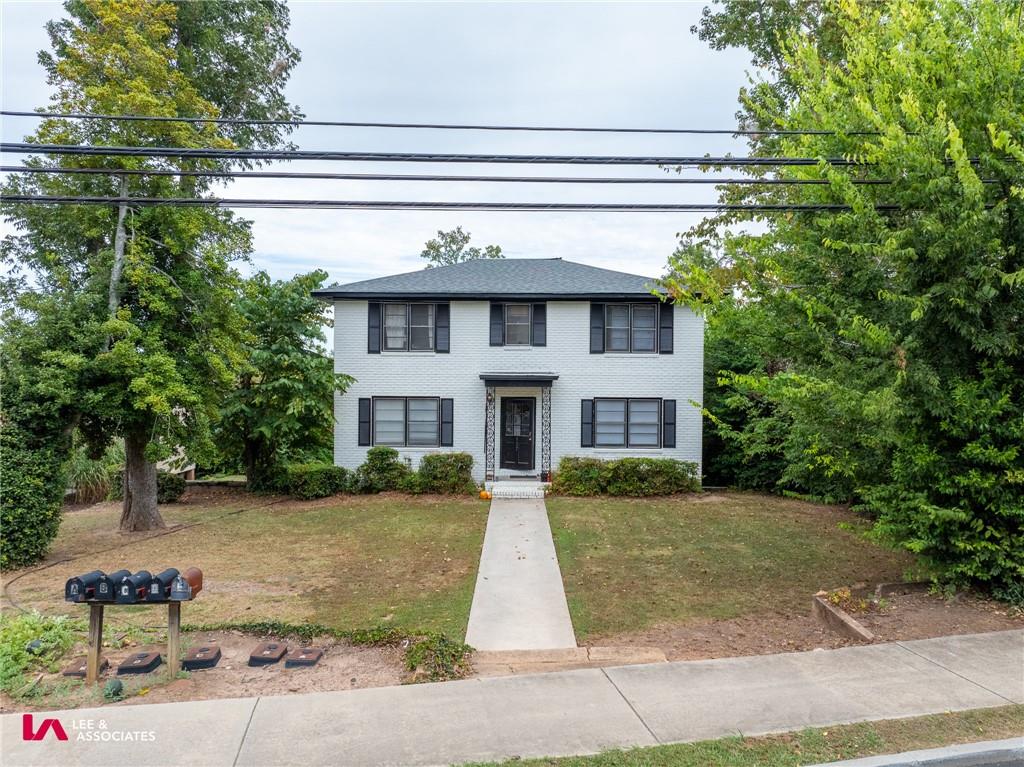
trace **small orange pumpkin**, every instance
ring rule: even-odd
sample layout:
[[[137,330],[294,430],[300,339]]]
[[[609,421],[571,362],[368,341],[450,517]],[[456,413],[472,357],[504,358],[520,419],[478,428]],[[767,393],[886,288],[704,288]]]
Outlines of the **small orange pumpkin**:
[[[491,500],[491,493],[485,489],[480,490],[480,498],[484,500]]]

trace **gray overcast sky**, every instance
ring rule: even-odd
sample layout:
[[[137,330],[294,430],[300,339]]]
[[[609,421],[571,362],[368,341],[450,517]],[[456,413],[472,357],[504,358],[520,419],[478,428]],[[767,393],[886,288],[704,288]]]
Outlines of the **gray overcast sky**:
[[[732,127],[737,97],[751,63],[745,51],[713,52],[689,31],[705,3],[537,3],[533,4],[293,2],[291,38],[303,54],[289,84],[289,97],[312,119],[657,127]],[[327,269],[331,280],[344,282],[421,268],[421,245],[438,230],[463,225],[477,245],[499,244],[508,257],[559,257],[652,276],[660,275],[680,233],[698,220],[698,214],[256,210],[241,212],[255,222],[255,265],[280,278],[317,267]],[[659,154],[745,153],[745,143],[728,137],[554,134],[302,128],[292,138],[300,147],[377,151],[654,155]],[[234,196],[343,199],[561,201],[570,202],[715,201],[714,187],[309,181],[265,179],[238,181],[224,193]],[[31,109],[46,105],[50,93],[35,53],[48,45],[43,23],[62,14],[61,3],[2,0],[2,104],[9,109]],[[652,175],[658,169],[398,164],[296,163],[291,169],[374,172],[439,172],[535,175]],[[3,140],[20,140],[35,121],[4,118]]]

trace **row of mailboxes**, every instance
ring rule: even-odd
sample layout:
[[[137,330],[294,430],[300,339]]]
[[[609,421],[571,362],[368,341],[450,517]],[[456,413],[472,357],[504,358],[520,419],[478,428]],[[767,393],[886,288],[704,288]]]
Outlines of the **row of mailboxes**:
[[[201,570],[194,566],[182,571],[171,567],[155,575],[143,569],[133,574],[127,570],[121,570],[108,574],[98,570],[68,579],[65,586],[65,602],[106,602],[125,603],[183,601],[193,600],[203,587],[203,575]]]

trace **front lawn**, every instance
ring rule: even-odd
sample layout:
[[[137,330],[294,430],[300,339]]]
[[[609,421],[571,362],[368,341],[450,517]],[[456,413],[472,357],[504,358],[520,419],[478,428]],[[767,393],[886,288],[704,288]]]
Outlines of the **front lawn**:
[[[383,624],[399,628],[443,632],[457,640],[464,638],[487,516],[487,504],[467,497],[347,496],[304,502],[213,489],[190,491],[183,503],[161,507],[166,524],[189,526],[166,535],[117,533],[120,505],[108,503],[66,513],[48,562],[58,562],[54,566],[26,573],[5,573],[6,600],[47,613],[88,614],[84,606],[63,603],[63,584],[68,577],[93,570],[144,569],[157,572],[167,567],[199,566],[204,572],[204,589],[197,599],[183,608],[183,621],[190,624],[276,620],[319,623],[337,629],[361,629]],[[162,608],[130,607],[108,608],[106,621],[158,625],[167,621]]]
[[[874,583],[900,580],[915,563],[909,554],[880,547],[862,538],[864,523],[846,509],[763,495],[729,492],[659,499],[549,498],[547,504],[573,624],[578,638],[606,637],[668,623],[774,614],[809,614],[811,596],[821,588],[831,588],[863,581]]]

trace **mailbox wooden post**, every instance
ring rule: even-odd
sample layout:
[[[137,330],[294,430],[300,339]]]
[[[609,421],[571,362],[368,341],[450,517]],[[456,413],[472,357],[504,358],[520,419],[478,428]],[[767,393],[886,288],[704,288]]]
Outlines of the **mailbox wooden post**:
[[[87,658],[86,684],[94,684],[98,682],[101,658],[103,623],[104,603],[90,603],[89,633],[88,638],[89,644]]]
[[[170,676],[173,681],[181,667],[180,658],[180,636],[181,614],[181,602],[168,602],[168,664],[170,671]]]

